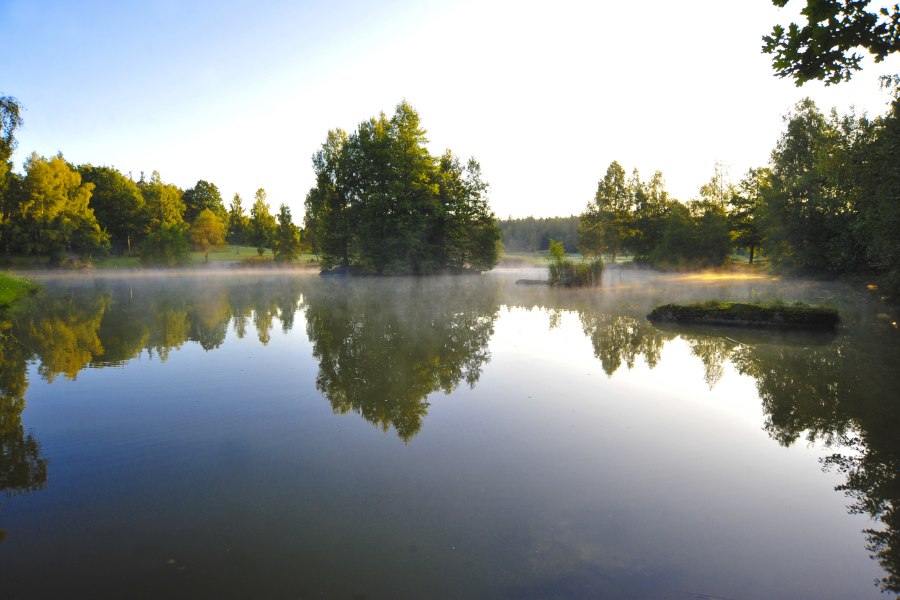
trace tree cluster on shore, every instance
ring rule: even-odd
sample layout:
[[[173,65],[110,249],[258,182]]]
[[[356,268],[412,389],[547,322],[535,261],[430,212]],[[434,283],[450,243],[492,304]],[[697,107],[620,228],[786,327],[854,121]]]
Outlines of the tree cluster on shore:
[[[0,247],[6,253],[49,257],[50,264],[59,265],[73,257],[87,257],[110,252],[121,255],[137,255],[147,264],[176,265],[186,261],[190,247],[207,255],[212,247],[226,243],[256,246],[259,254],[271,248],[276,260],[289,261],[297,257],[302,249],[301,231],[293,222],[289,208],[283,203],[277,216],[272,215],[263,189],[258,190],[248,216],[237,193],[227,210],[216,185],[204,180],[185,190],[164,181],[156,170],[147,180],[142,172],[138,182],[109,166],[74,165],[66,161],[61,153],[49,158],[33,153],[25,162],[23,175],[13,172],[10,159],[16,143],[15,132],[22,124],[21,107],[13,97],[0,97],[0,234]]]
[[[339,129],[330,131],[320,150],[312,157],[317,183],[308,193],[305,205],[305,228],[324,268],[355,272],[385,274],[422,274],[487,270],[494,266],[498,258],[500,233],[496,220],[487,203],[487,185],[482,179],[480,166],[473,158],[464,163],[449,150],[439,157],[432,156],[426,147],[425,131],[415,110],[404,100],[389,119],[384,113],[363,122],[350,135]]]
[[[751,263],[761,250],[777,271],[813,275],[835,276],[853,274],[876,276],[889,294],[900,296],[900,164],[897,149],[900,145],[900,83],[895,77],[887,82],[893,87],[894,98],[887,113],[874,119],[852,112],[823,114],[811,99],[801,100],[785,118],[785,128],[771,155],[769,165],[750,169],[737,184],[730,182],[722,165],[717,165],[712,179],[700,188],[699,197],[685,204],[672,199],[665,190],[659,171],[648,181],[642,181],[636,169],[629,178],[619,162],[611,163],[579,222],[579,249],[587,256],[632,254],[636,260],[664,267],[718,266],[725,263],[734,249],[745,251]]]

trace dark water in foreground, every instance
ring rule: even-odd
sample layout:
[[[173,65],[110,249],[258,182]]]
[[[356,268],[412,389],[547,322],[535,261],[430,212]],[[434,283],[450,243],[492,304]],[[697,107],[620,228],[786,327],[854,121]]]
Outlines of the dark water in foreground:
[[[443,280],[324,281],[314,276],[191,276],[73,280],[46,278],[44,294],[5,324],[0,361],[0,556],[0,598],[843,598],[875,597],[900,590],[900,337],[885,307],[836,284],[695,278],[611,271],[600,290],[569,291],[513,285],[522,272]],[[763,299],[777,297],[836,303],[845,323],[836,335],[773,334],[724,329],[657,329],[643,318],[653,305],[688,298]]]

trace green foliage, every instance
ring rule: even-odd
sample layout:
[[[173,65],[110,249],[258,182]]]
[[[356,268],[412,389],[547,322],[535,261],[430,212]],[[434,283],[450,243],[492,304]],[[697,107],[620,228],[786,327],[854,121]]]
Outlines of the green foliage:
[[[300,229],[293,223],[291,213],[289,208],[286,204],[282,204],[277,218],[278,222],[275,231],[273,241],[273,253],[276,262],[291,262],[297,259],[301,252],[302,248]]]
[[[833,111],[827,119],[810,99],[804,99],[786,119],[787,127],[772,154],[771,185],[763,191],[766,251],[773,263],[783,271],[836,274],[862,271],[865,267],[866,246],[869,242],[856,226],[860,212],[869,200],[863,190],[872,184],[865,181],[865,157],[877,131],[866,117],[857,117],[852,114],[842,117]]]
[[[159,229],[147,235],[141,248],[141,262],[146,265],[174,267],[186,264],[190,260],[188,248],[187,234],[184,224],[163,224]]]
[[[729,200],[728,222],[733,244],[736,248],[747,249],[749,253],[749,263],[753,264],[755,255],[763,240],[762,217],[763,195],[769,191],[771,184],[771,171],[766,168],[750,168]]]
[[[194,249],[203,252],[206,261],[208,262],[209,252],[212,247],[225,243],[225,226],[218,216],[211,209],[203,209],[195,219],[190,231],[191,240]]]
[[[112,167],[94,167],[88,164],[77,167],[83,182],[94,184],[89,206],[93,211],[99,225],[109,235],[111,247],[117,252],[130,254],[147,230],[148,225],[147,220],[148,216],[142,194],[136,183]]]
[[[137,184],[144,199],[147,228],[148,233],[158,231],[169,225],[181,226],[186,225],[183,216],[186,208],[182,200],[182,191],[175,185],[163,183],[158,171],[153,171],[149,183],[142,178]]]
[[[224,206],[222,197],[217,187],[213,184],[204,180],[199,180],[195,186],[184,191],[182,199],[185,206],[184,213],[184,220],[189,223],[193,223],[196,218],[202,211],[207,209],[211,211],[224,223],[228,214]]]
[[[384,114],[365,121],[350,136],[340,130],[330,131],[324,144],[313,158],[317,184],[307,193],[305,224],[313,250],[320,256],[323,268],[340,267],[382,274],[422,274],[446,271],[483,270],[491,268],[498,259],[499,230],[486,198],[487,185],[481,178],[480,166],[472,159],[464,165],[448,151],[439,159],[432,158],[426,147],[425,132],[414,109],[403,101],[389,120]]]
[[[33,293],[38,289],[36,285],[27,279],[10,275],[4,273],[0,273],[0,309],[5,309],[21,298]]]
[[[13,178],[11,158],[16,145],[15,132],[22,124],[22,107],[15,98],[7,96],[0,96],[0,234],[0,238],[8,250],[9,244],[8,236],[10,209],[8,205],[7,192],[10,180]]]
[[[593,202],[588,204],[587,210],[581,216],[578,232],[580,250],[583,255],[593,257],[606,253],[610,254],[614,263],[617,255],[621,254],[629,237],[632,233],[632,224],[631,213],[633,205],[633,196],[626,183],[626,172],[618,162],[613,161],[609,166],[604,177],[599,183]]]
[[[8,193],[9,225],[7,232],[12,243],[27,253],[41,255],[49,255],[54,262],[62,260],[64,253],[71,251],[86,255],[96,251],[102,251],[108,247],[108,235],[100,229],[89,203],[94,186],[90,183],[82,183],[81,176],[64,159],[61,154],[48,160],[33,153],[25,163],[26,174],[21,183]]]
[[[900,50],[900,5],[879,8],[876,13],[868,10],[869,0],[806,0],[806,5],[801,12],[808,22],[802,27],[792,22],[787,29],[780,25],[775,26],[771,34],[763,37],[763,52],[773,55],[772,63],[778,77],[791,77],[798,86],[813,79],[824,80],[827,85],[849,80],[853,73],[861,68],[860,63],[863,57],[857,50],[862,49],[874,56],[875,62],[880,62],[889,55]],[[784,7],[790,0],[772,0],[776,6]]]
[[[240,246],[248,242],[249,220],[244,211],[242,204],[242,200],[239,194],[235,193],[228,213],[226,238],[228,243]]]
[[[565,248],[563,244],[555,240],[550,240],[547,259],[549,263],[549,281],[551,285],[561,285],[569,287],[598,286],[601,282],[603,267],[602,260],[598,257],[591,260],[583,260],[577,263],[572,260],[566,258]]]
[[[276,225],[275,217],[271,215],[268,203],[266,203],[266,191],[260,187],[255,194],[255,200],[250,212],[250,216],[248,224],[249,228],[249,242],[257,248],[258,255],[262,256],[266,249],[272,248]]]
[[[559,217],[541,218],[529,217],[518,219],[509,219],[498,222],[504,247],[507,252],[526,252],[547,251],[551,239],[559,240],[567,247],[575,249],[578,245],[578,216],[574,215],[567,217]]]

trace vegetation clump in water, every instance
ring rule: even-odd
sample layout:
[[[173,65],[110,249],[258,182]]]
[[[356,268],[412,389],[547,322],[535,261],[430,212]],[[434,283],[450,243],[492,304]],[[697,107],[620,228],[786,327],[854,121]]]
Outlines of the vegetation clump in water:
[[[565,257],[565,249],[563,243],[551,239],[548,255],[549,267],[549,285],[561,285],[571,287],[596,286],[600,285],[603,269],[603,263],[599,258],[588,261],[583,260],[579,263]]]
[[[759,327],[827,329],[833,329],[839,322],[838,310],[828,307],[807,305],[802,303],[789,304],[778,302],[769,304],[708,301],[708,302],[689,304],[668,304],[656,307],[646,316],[649,320],[654,321]]]

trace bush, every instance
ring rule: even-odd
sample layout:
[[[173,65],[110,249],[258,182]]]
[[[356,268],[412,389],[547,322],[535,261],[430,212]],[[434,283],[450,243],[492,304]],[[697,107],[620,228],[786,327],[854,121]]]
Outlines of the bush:
[[[548,254],[549,266],[549,281],[551,285],[561,285],[569,287],[598,286],[601,281],[603,269],[602,259],[597,258],[593,260],[578,262],[565,258],[565,249],[563,243],[551,240]]]

